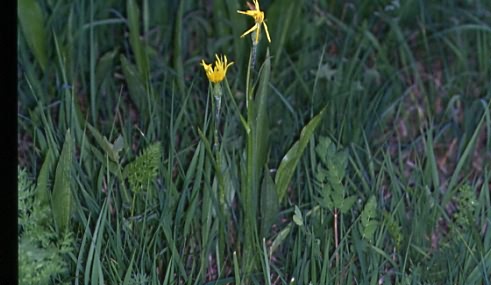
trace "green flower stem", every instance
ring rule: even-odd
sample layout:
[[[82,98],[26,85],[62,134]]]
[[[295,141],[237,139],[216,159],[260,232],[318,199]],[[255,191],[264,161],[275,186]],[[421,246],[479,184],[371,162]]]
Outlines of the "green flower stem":
[[[225,227],[228,219],[226,213],[225,191],[224,180],[222,169],[222,162],[221,151],[218,132],[220,123],[221,107],[222,96],[223,94],[222,87],[220,83],[216,84],[213,84],[212,91],[214,99],[215,118],[214,139],[214,148],[215,160],[216,176],[218,180],[218,200],[219,202],[218,217],[220,221],[219,226],[219,241],[218,246],[219,256],[224,256],[225,245],[226,241],[226,231]]]
[[[254,239],[256,232],[256,219],[255,210],[257,205],[254,193],[256,193],[256,183],[254,167],[254,150],[255,120],[253,101],[253,91],[251,87],[251,72],[253,61],[253,55],[254,51],[251,51],[249,59],[249,65],[247,70],[246,89],[247,122],[250,130],[247,134],[247,147],[246,162],[247,166],[246,173],[245,189],[243,194],[244,198],[244,230],[245,234],[244,243],[244,252],[243,256],[244,260],[244,264],[246,272],[253,268],[254,262],[253,263],[254,256],[250,254],[254,251]]]
[[[222,93],[223,93],[220,85],[218,84],[214,84],[213,91],[213,96],[215,100],[215,120],[214,141],[214,147],[216,152],[219,152],[219,142],[218,131],[220,123],[220,119],[221,103]]]
[[[215,101],[214,107],[215,111],[215,117],[214,140],[215,164],[217,176],[219,184],[219,200],[222,212],[225,208],[225,202],[224,183],[221,162],[221,153],[220,148],[219,137],[218,133],[220,120],[221,102],[223,91],[222,93],[222,88],[220,84],[214,84],[212,90]]]
[[[250,67],[253,71],[254,70],[256,61],[257,49],[258,44],[259,43],[255,42],[256,34],[257,31],[253,31],[251,35],[252,42],[251,59]]]

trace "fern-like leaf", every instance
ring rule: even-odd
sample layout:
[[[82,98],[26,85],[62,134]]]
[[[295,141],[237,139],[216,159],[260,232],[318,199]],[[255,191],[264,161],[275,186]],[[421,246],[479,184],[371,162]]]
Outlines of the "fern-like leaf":
[[[359,229],[361,234],[363,238],[371,242],[373,241],[373,237],[379,223],[376,219],[377,213],[377,203],[375,197],[371,196],[367,202],[360,216],[360,225]]]
[[[383,213],[384,218],[384,222],[387,226],[388,232],[392,239],[394,240],[396,248],[400,248],[403,239],[402,230],[401,226],[399,224],[393,217],[390,213],[386,212]]]
[[[321,162],[317,166],[316,173],[314,174],[315,180],[315,184],[319,190],[320,194],[320,197],[315,197],[321,207],[327,208],[330,210],[339,209],[343,213],[349,212],[356,200],[356,196],[351,196],[347,197],[347,190],[344,184],[344,180],[348,159],[348,152],[345,150],[337,150],[336,147],[328,137],[321,137],[317,146],[316,147],[316,152],[319,157]]]

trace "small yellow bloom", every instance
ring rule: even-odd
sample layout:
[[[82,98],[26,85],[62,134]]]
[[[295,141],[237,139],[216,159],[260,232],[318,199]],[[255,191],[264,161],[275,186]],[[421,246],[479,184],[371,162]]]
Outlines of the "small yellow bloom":
[[[235,62],[231,62],[227,64],[227,57],[223,55],[221,59],[218,55],[215,55],[216,58],[214,70],[212,67],[212,64],[206,64],[204,60],[200,61],[210,82],[214,83],[218,83],[222,81],[225,77],[228,67],[234,63]]]
[[[271,41],[269,33],[264,17],[264,12],[260,10],[260,8],[258,0],[253,0],[254,4],[254,5],[248,3],[249,6],[251,10],[243,11],[237,11],[238,13],[247,15],[253,17],[255,22],[255,25],[251,28],[241,35],[241,37],[243,37],[254,31],[256,31],[256,35],[254,43],[257,44],[259,41],[259,36],[261,29],[261,25],[264,25],[265,32],[269,43],[271,43]],[[254,6],[255,9],[253,9],[253,5]]]

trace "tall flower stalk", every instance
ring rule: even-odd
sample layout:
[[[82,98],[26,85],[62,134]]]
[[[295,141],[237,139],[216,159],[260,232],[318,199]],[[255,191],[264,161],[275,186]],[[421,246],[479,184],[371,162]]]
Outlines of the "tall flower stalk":
[[[271,40],[265,20],[265,16],[264,12],[260,10],[260,6],[258,0],[253,0],[253,4],[247,3],[250,10],[242,11],[238,10],[237,12],[254,18],[254,25],[242,34],[241,38],[251,34],[252,46],[249,58],[246,80],[246,96],[247,118],[247,129],[246,152],[246,176],[245,183],[242,195],[243,199],[244,217],[244,234],[243,267],[246,272],[254,271],[260,262],[253,253],[255,249],[256,245],[260,244],[260,239],[257,223],[259,200],[261,174],[264,170],[267,154],[267,113],[265,103],[270,70],[269,49],[266,58],[267,58],[262,72],[260,76],[260,84],[256,93],[253,87],[252,72],[254,69],[256,61],[257,49],[263,26],[269,44]]]
[[[227,57],[222,55],[222,56],[215,55],[216,59],[213,68],[211,64],[207,64],[203,59],[201,62],[207,77],[210,83],[210,88],[215,104],[213,104],[215,112],[215,121],[213,134],[214,138],[214,143],[215,165],[216,177],[218,184],[218,198],[219,204],[218,213],[220,229],[219,247],[221,252],[223,251],[226,238],[225,227],[227,221],[225,207],[226,209],[224,178],[222,170],[222,159],[218,131],[220,122],[222,95],[223,95],[222,82],[225,79],[227,70],[234,63],[232,62],[228,63]]]

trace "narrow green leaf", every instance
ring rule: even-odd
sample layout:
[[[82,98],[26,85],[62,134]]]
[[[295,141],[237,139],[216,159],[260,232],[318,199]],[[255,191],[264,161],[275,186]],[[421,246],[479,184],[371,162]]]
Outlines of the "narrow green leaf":
[[[173,62],[175,70],[177,74],[176,78],[180,94],[185,94],[184,71],[184,63],[182,54],[184,49],[183,46],[183,25],[184,9],[186,1],[179,1],[179,5],[175,16],[174,33],[174,47],[173,52],[174,50]]]
[[[282,230],[277,236],[274,240],[271,246],[270,251],[270,256],[274,255],[273,254],[276,250],[285,240],[288,236],[291,230],[291,224],[290,224]]]
[[[101,274],[98,274],[101,268],[100,259],[100,249],[101,245],[104,241],[103,239],[103,235],[105,228],[107,218],[107,214],[108,204],[107,199],[105,199],[100,212],[92,237],[92,241],[89,249],[85,268],[84,281],[84,285],[93,284],[98,284],[100,281]]]
[[[474,147],[482,126],[484,124],[485,114],[483,114],[479,122],[476,127],[474,132],[471,138],[468,142],[462,154],[461,155],[448,185],[448,190],[444,196],[442,205],[446,205],[450,199],[452,194],[454,193],[454,187],[460,177],[461,172],[463,168],[469,157],[471,157],[472,151]],[[491,102],[487,106],[491,106]]]
[[[186,272],[184,268],[184,265],[181,259],[181,256],[176,246],[176,242],[173,238],[171,232],[170,226],[168,222],[161,221],[161,227],[163,231],[165,237],[170,247],[170,250],[172,254],[172,256],[171,260],[173,260],[176,262],[181,275],[184,279],[184,281],[187,281],[187,276]]]
[[[197,166],[197,173],[193,177],[193,184],[190,201],[190,206],[186,212],[186,216],[184,224],[184,236],[187,236],[189,232],[191,223],[196,217],[195,215],[198,204],[200,190],[202,189],[202,185],[201,185],[203,173],[204,166],[205,150],[204,143],[200,142],[198,145],[192,160],[191,165],[195,164],[195,157],[198,157]]]
[[[479,262],[470,273],[464,282],[464,284],[483,284],[482,280],[485,275],[490,273],[489,272],[489,268],[491,268],[491,250],[489,250],[485,253],[480,253],[480,258]]]
[[[275,179],[275,183],[277,188],[278,196],[281,203],[285,195],[290,181],[294,173],[296,167],[302,155],[304,150],[313,134],[316,128],[320,122],[324,113],[325,109],[324,107],[317,116],[311,119],[311,121],[302,129],[299,140],[295,143],[283,158],[278,169]]]
[[[123,281],[123,285],[127,285],[132,284],[131,281],[131,274],[133,271],[133,264],[136,251],[137,250],[135,250],[132,255],[132,257],[126,273]]]
[[[269,24],[271,28],[270,30],[272,38],[272,48],[275,55],[279,55],[274,59],[274,67],[276,68],[280,61],[282,49],[283,51],[287,43],[293,39],[292,34],[292,30],[299,26],[299,24],[302,20],[301,13],[302,9],[298,9],[298,2],[295,0],[289,0],[291,1],[272,2],[268,10],[268,14],[272,22]]]
[[[148,61],[145,53],[145,49],[143,44],[140,38],[140,10],[138,6],[135,2],[135,0],[128,0],[127,3],[128,23],[129,29],[130,42],[135,58],[137,64],[138,70],[143,77],[145,83],[148,79]]]
[[[66,131],[65,140],[59,159],[56,170],[55,178],[52,197],[52,209],[55,223],[60,234],[68,228],[70,220],[72,199],[71,188],[71,175],[74,151],[74,143],[69,129]]]
[[[235,250],[233,253],[233,256],[234,271],[235,279],[235,283],[236,285],[240,285],[240,272],[239,265],[236,252]]]
[[[43,71],[44,71],[47,65],[48,61],[46,46],[46,42],[45,42],[47,34],[45,30],[45,20],[40,6],[38,2],[34,0],[19,0],[17,10],[20,23],[24,36],[37,61],[40,65]]]
[[[426,151],[426,156],[427,158],[425,164],[424,171],[426,183],[424,184],[430,184],[430,180],[433,184],[434,189],[440,189],[439,180],[439,176],[438,172],[436,159],[435,157],[432,130],[430,129],[427,134],[426,140],[424,140]]]
[[[271,271],[270,267],[269,260],[266,247],[266,241],[264,237],[262,240],[262,246],[263,252],[262,250],[263,255],[262,264],[264,277],[265,283],[267,285],[272,285],[271,280]]]

